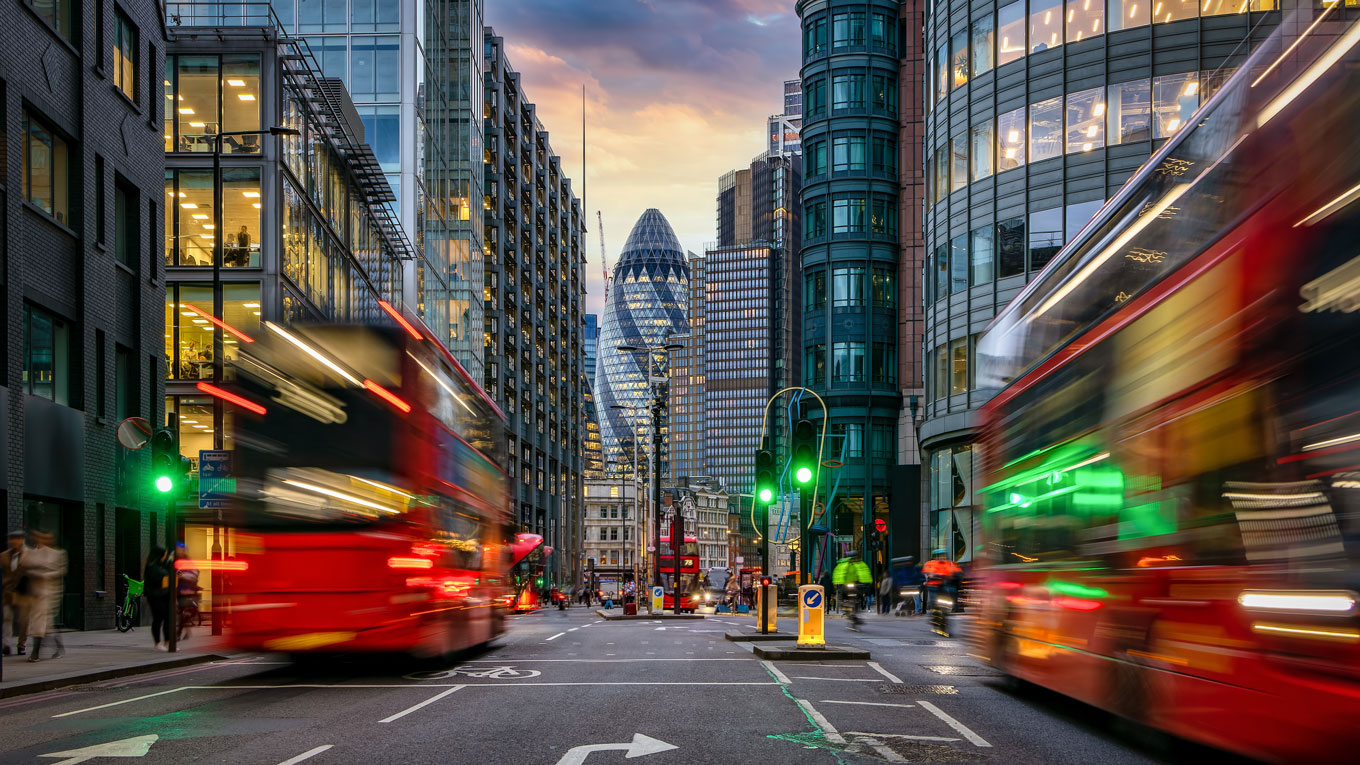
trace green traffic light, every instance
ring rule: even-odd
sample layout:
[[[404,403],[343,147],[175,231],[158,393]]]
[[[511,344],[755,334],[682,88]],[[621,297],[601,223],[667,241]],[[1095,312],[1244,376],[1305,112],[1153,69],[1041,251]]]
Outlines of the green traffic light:
[[[802,484],[806,484],[811,482],[813,474],[810,468],[804,466],[796,469],[795,477],[798,483]]]
[[[166,493],[171,491],[173,487],[173,480],[168,476],[161,475],[155,479],[155,486],[157,490],[163,493]]]
[[[774,497],[773,492],[770,488],[761,488],[758,495],[760,500],[765,503],[772,502]]]

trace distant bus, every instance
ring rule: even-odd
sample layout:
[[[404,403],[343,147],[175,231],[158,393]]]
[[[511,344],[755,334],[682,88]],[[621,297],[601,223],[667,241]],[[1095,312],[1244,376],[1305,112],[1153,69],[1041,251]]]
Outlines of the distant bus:
[[[701,595],[699,583],[699,558],[697,537],[686,535],[680,553],[681,567],[679,585],[682,600],[676,613],[694,612],[696,605],[695,595]],[[670,542],[671,536],[662,536],[659,558],[659,570],[665,591],[663,608],[674,609],[674,557]]]

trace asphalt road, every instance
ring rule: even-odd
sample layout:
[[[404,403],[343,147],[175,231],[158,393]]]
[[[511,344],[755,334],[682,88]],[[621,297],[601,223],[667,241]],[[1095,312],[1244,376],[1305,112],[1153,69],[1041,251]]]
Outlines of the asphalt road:
[[[829,621],[828,642],[870,648],[873,661],[761,662],[747,645],[724,640],[724,632],[753,625],[749,618],[718,615],[699,621],[601,621],[592,610],[579,608],[513,617],[511,631],[490,650],[442,669],[355,657],[296,666],[285,658],[262,655],[0,701],[0,763],[114,763],[113,753],[147,764],[200,762],[326,765],[332,763],[508,763],[515,765],[609,765],[633,755],[640,765],[691,763],[880,763],[884,762],[1141,763],[1196,754],[1146,749],[1149,736],[1125,730],[1094,710],[1037,691],[1018,694],[968,656],[965,642],[933,637],[922,618],[880,618],[851,634],[839,619]]]

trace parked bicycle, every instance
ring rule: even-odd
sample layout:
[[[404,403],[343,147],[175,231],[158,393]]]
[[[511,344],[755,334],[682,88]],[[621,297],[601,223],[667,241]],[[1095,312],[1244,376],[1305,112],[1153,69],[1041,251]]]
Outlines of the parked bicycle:
[[[123,574],[126,586],[126,591],[124,601],[121,605],[116,606],[115,624],[118,631],[122,633],[128,632],[136,626],[138,619],[138,605],[144,590],[144,582],[132,579],[127,574]]]

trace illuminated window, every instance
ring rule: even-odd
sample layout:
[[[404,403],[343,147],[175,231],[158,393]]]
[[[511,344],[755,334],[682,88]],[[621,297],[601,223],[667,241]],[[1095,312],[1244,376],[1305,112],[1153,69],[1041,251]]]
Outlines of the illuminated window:
[[[1166,138],[1174,134],[1189,121],[1199,104],[1199,87],[1198,72],[1157,77],[1152,82],[1153,138]]]
[[[950,394],[966,393],[968,389],[968,344],[966,339],[960,339],[949,342],[949,390]]]
[[[1198,14],[1198,0],[1153,0],[1152,17],[1154,23],[1166,23],[1179,20],[1196,18]]]
[[[967,83],[970,75],[969,50],[968,32],[966,28],[953,35],[951,42],[951,55],[950,66],[952,78],[952,88],[958,88]]]
[[[206,283],[178,283],[167,286],[165,310],[167,379],[202,380],[213,379],[213,326],[209,318],[213,314],[213,287]],[[260,289],[259,284],[225,284],[223,288],[223,322],[251,337],[257,337],[261,318]],[[238,357],[241,338],[229,331],[224,331],[224,360],[233,361]]]
[[[971,131],[970,170],[969,175],[970,181],[977,181],[990,176],[993,172],[993,154],[995,147],[995,141],[993,133],[993,124],[989,121],[972,127]]]
[[[1066,39],[1068,43],[1076,42],[1105,33],[1104,22],[1105,5],[1104,0],[1067,0],[1066,7]]]
[[[1066,152],[1071,153],[1087,152],[1104,147],[1105,141],[1106,104],[1104,88],[1094,88],[1066,95]]]
[[[1151,137],[1151,82],[1147,79],[1108,85],[1109,141],[1110,145],[1147,140]]]
[[[137,31],[121,10],[115,10],[114,19],[113,52],[113,73],[114,85],[130,99],[136,102],[136,89],[135,76],[137,57]]]
[[[971,32],[971,75],[975,77],[992,69],[995,61],[995,24],[994,17],[990,14],[984,14],[973,21]]]
[[[1063,15],[1062,0],[1030,0],[1029,25],[1029,52],[1036,53],[1060,46],[1063,41]]]
[[[1107,21],[1108,31],[1115,31],[1143,26],[1150,23],[1150,12],[1153,5],[1158,0],[1109,0],[1109,17]]]
[[[997,65],[1002,65],[1019,59],[1025,55],[1026,47],[1025,38],[1026,28],[1025,5],[1023,0],[1019,0],[999,9],[997,16],[997,27],[999,41],[997,55]]]
[[[1032,163],[1062,155],[1063,140],[1062,119],[1062,97],[1058,96],[1029,106],[1029,123],[1030,143],[1029,158]]]
[[[1025,116],[1025,111],[1023,107],[1001,115],[998,120],[997,129],[997,143],[998,147],[997,170],[999,172],[1023,166],[1027,162]]]
[[[67,227],[71,224],[69,213],[69,184],[70,178],[67,143],[43,122],[24,109],[22,116],[23,150],[23,197]]]

